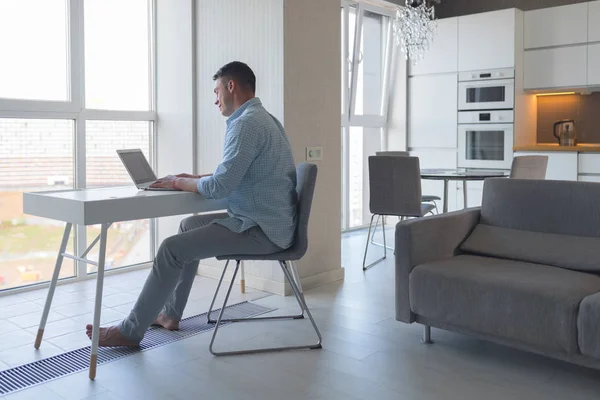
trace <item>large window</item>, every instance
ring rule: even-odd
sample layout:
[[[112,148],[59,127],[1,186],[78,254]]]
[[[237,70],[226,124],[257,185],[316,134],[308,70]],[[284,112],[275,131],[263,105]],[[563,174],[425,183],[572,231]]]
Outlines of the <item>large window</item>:
[[[154,123],[156,116],[153,104],[153,0],[0,0],[0,157],[0,290],[49,281],[51,277],[64,226],[59,222],[22,214],[22,192],[101,187],[132,184],[115,151],[119,148],[140,148],[153,164]],[[110,227],[107,248],[107,268],[120,268],[151,261],[153,224],[147,220],[116,224]],[[68,245],[70,253],[81,254],[99,233],[99,226],[76,226]],[[95,272],[95,267],[65,259],[61,272],[61,278],[83,279],[87,274]],[[88,255],[89,259],[97,259],[97,248]]]
[[[368,207],[369,201],[368,157],[385,148],[385,132],[387,116],[387,105],[389,94],[387,90],[391,65],[391,18],[393,11],[360,2],[344,2],[341,12],[342,16],[342,156],[343,163],[342,192],[343,205],[342,222],[342,230],[361,227],[368,223],[370,216]]]

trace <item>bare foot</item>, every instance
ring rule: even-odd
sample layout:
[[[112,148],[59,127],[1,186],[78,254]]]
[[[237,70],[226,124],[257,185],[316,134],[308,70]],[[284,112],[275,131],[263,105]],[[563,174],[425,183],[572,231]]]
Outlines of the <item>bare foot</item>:
[[[153,323],[152,325],[156,326],[160,326],[166,329],[171,331],[180,329],[179,328],[179,321],[171,318],[166,315],[162,313],[160,313],[157,318]]]
[[[121,334],[118,326],[112,326],[107,328],[99,328],[99,346],[104,347],[110,347],[123,346],[136,347],[140,344],[127,339]],[[86,327],[86,333],[89,338],[92,339],[92,325],[88,324]]]

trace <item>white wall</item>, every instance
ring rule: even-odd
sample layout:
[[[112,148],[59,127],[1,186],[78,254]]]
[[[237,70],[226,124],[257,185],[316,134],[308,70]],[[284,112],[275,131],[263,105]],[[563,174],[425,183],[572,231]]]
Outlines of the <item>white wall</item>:
[[[197,105],[195,109],[197,120],[197,164],[199,173],[212,172],[221,160],[226,122],[214,104],[214,82],[211,78],[217,70],[225,64],[232,61],[243,61],[253,69],[257,80],[257,95],[267,110],[284,123],[283,114],[283,2],[279,0],[203,0],[196,3],[196,57],[197,69],[196,73]],[[275,262],[246,262],[246,286],[277,293],[284,293],[283,275]],[[219,277],[224,264],[213,258],[201,261],[198,274],[213,277]]]
[[[192,41],[193,37],[192,22],[192,0],[156,0],[156,73],[157,77],[156,88],[156,102],[158,112],[156,149],[157,161],[157,175],[161,176],[183,172],[193,172],[193,131],[194,111],[193,102]],[[177,233],[179,221],[186,216],[179,216],[158,219],[158,244],[165,238]]]
[[[286,0],[284,5],[284,100],[285,129],[291,140],[296,162],[305,161],[305,146],[323,146],[323,160],[316,162],[319,169],[309,228],[309,249],[307,255],[297,265],[305,288],[344,278],[341,266],[341,117],[340,109],[341,99],[341,74],[340,61],[341,39],[340,0]]]
[[[298,265],[305,288],[342,278],[340,246],[341,190],[340,90],[340,50],[341,46],[340,5],[338,0],[312,0],[308,1],[288,0],[204,0],[197,3],[196,15],[197,83],[197,160],[199,172],[212,172],[221,159],[225,121],[215,108],[212,75],[225,63],[235,60],[247,62],[257,75],[257,95],[269,111],[282,121],[291,142],[296,163],[305,161],[305,146],[324,146],[324,160],[319,162],[319,174],[310,225],[308,254]],[[246,263],[246,286],[281,294],[288,291],[278,264],[270,262]],[[200,275],[219,277],[224,264],[212,259],[202,261],[199,270]]]
[[[197,159],[199,172],[212,172],[221,160],[223,141],[225,130],[225,118],[221,116],[215,105],[214,84],[212,77],[222,65],[232,61],[244,61],[254,70],[257,80],[257,95],[261,100],[266,109],[283,122],[283,89],[281,84],[283,71],[283,2],[279,0],[203,0],[197,2],[196,17],[197,107]]]

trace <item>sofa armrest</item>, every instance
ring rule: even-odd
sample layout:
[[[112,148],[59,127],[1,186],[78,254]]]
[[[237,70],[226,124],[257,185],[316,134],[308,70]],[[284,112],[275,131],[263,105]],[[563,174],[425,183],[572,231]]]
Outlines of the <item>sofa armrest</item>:
[[[396,226],[395,235],[395,258],[396,262],[395,281],[396,320],[409,323],[414,322],[415,317],[411,310],[409,296],[409,275],[413,268],[421,264],[450,258],[458,253],[458,248],[480,220],[480,208],[471,208],[469,209],[422,218],[413,219],[399,222]]]

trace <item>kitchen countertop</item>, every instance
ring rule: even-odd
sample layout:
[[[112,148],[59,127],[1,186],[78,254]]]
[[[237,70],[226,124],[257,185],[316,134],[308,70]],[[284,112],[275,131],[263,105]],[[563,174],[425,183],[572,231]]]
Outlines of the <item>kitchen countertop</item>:
[[[556,151],[579,152],[600,152],[600,143],[582,143],[575,146],[559,146],[558,144],[550,143],[539,143],[535,144],[520,146],[516,146],[512,149],[515,151]]]

